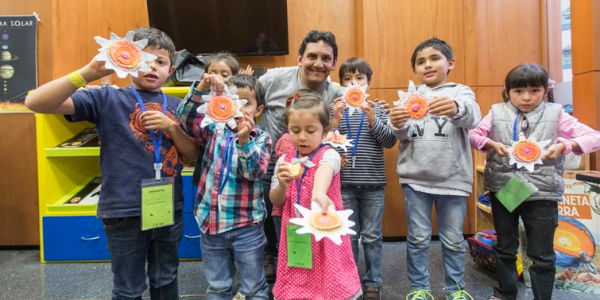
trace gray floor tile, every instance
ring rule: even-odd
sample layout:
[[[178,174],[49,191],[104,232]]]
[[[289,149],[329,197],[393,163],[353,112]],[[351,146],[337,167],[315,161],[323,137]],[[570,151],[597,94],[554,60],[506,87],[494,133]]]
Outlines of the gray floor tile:
[[[111,272],[109,263],[63,263],[43,264],[39,263],[39,250],[2,250],[0,254],[0,300],[38,300],[45,299],[68,300],[101,300],[110,299],[111,289]],[[381,298],[392,300],[404,299],[410,288],[406,272],[406,243],[402,242],[384,242],[382,274],[385,282]],[[186,261],[180,263],[179,276],[180,299],[185,300],[203,300],[207,285],[203,275],[202,262],[196,261]],[[471,257],[468,254],[465,263],[466,269],[465,280],[469,292],[475,300],[487,300],[491,296],[495,280],[494,275],[475,266]],[[444,299],[444,268],[441,259],[441,246],[437,240],[431,243],[429,255],[429,268],[432,293],[436,299]],[[600,296],[555,290],[552,300],[599,300]],[[533,296],[530,289],[525,288],[524,284],[519,283],[519,300],[532,299]],[[364,263],[362,259],[359,265],[360,272],[364,273]],[[146,291],[145,299],[149,298]]]

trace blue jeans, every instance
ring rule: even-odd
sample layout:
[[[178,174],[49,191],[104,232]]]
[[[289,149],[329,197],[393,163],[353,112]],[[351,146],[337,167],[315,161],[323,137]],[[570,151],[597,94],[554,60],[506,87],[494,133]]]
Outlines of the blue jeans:
[[[203,234],[200,244],[203,258],[204,271],[208,284],[206,295],[206,300],[219,299],[232,299],[233,295],[232,287],[236,271],[235,262],[240,270],[241,285],[239,290],[248,300],[257,299],[269,299],[269,287],[266,280],[263,262],[264,251],[267,241],[264,231],[262,221],[219,234]]]
[[[523,221],[527,238],[527,255],[533,263],[529,268],[533,293],[536,300],[551,299],[554,281],[556,256],[553,248],[555,231],[558,224],[558,203],[554,201],[525,201],[511,213],[497,199],[493,193],[491,199],[494,224],[497,235],[497,242],[493,249],[496,257],[497,274],[499,286],[494,290],[494,296],[504,300],[515,300],[517,296],[517,280],[516,257],[519,244],[518,237],[518,220],[520,215]]]
[[[408,224],[407,251],[407,266],[411,289],[419,290],[423,289],[430,290],[428,266],[428,251],[432,233],[431,215],[432,207],[435,202],[438,233],[442,246],[443,261],[446,273],[445,281],[445,290],[448,295],[466,287],[463,279],[465,272],[464,264],[466,255],[465,243],[463,233],[463,222],[466,212],[466,197],[461,196],[439,195],[424,193],[416,191],[406,184],[402,184],[402,188],[405,198],[405,206]]]
[[[141,217],[113,218],[103,220],[103,225],[107,240],[107,245],[111,255],[111,266],[113,274],[113,284],[112,299],[141,299],[141,295],[147,287],[145,264],[147,258],[148,264],[147,276],[150,280],[150,289],[151,299],[178,299],[178,293],[177,281],[179,261],[178,248],[183,232],[183,224],[181,210],[175,213],[175,224],[170,226],[145,231],[141,231]]]
[[[359,250],[359,237],[363,247],[366,266],[366,272],[362,279],[363,285],[370,287],[382,288],[383,280],[381,277],[382,259],[382,221],[384,209],[384,187],[354,187],[344,186],[341,194],[343,199],[344,209],[351,209],[354,213],[348,218],[356,224],[352,227],[357,233],[357,235],[350,235],[351,244],[355,262],[358,266]]]

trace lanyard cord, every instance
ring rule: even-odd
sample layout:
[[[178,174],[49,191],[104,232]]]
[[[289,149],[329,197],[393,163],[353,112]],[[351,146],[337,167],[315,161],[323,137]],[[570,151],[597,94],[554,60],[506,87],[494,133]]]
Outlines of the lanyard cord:
[[[295,180],[297,191],[296,189],[297,197],[297,204],[300,204],[300,199],[302,183],[305,175],[307,174],[308,168],[306,167],[305,166],[302,174],[300,178]],[[313,157],[318,153],[321,148],[321,146],[319,146],[319,147],[309,158],[310,161],[312,162]],[[295,157],[298,158],[299,156],[299,154],[297,150],[296,153]]]
[[[352,151],[352,158],[353,162],[352,167],[354,167],[354,162],[358,145],[361,131],[364,123],[365,117],[365,112],[363,112],[361,119],[361,120],[354,144]],[[348,109],[347,107],[344,111],[346,124],[347,126],[349,138],[352,139],[352,133],[348,115]]]
[[[160,172],[162,168],[160,153],[160,148],[162,144],[163,132],[159,130],[158,133],[158,139],[155,135],[154,130],[150,129],[149,130],[151,137],[154,150],[155,162],[154,167],[156,175],[156,180],[160,180]],[[143,113],[146,112],[146,108],[139,94],[135,88],[131,84],[129,88],[130,88],[137,100]],[[162,113],[166,115],[167,99],[166,95],[161,91],[161,94],[163,98],[163,109]]]

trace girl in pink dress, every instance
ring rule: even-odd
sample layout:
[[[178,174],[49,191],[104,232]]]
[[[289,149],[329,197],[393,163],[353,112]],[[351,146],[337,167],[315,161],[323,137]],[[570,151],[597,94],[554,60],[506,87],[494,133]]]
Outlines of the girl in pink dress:
[[[320,144],[326,134],[329,123],[329,111],[326,103],[318,93],[302,88],[290,97],[285,114],[286,124],[295,150],[280,158],[277,163],[271,186],[270,198],[274,205],[282,205],[282,227],[280,238],[277,278],[273,291],[275,298],[279,300],[333,300],[358,299],[362,293],[358,272],[353,257],[349,236],[342,236],[342,245],[337,245],[326,237],[317,242],[311,234],[312,252],[312,268],[288,266],[287,227],[291,224],[289,220],[298,216],[294,204],[298,203],[307,208],[311,208],[311,201],[316,201],[325,212],[332,202],[337,210],[343,210],[339,172],[341,163],[339,154],[334,150]],[[299,178],[293,177],[289,164],[293,158],[309,159],[315,166],[305,167],[303,175]]]

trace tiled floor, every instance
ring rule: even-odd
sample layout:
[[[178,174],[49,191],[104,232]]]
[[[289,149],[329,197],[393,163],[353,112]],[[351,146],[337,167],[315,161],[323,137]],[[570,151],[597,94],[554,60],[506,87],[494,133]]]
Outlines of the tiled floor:
[[[111,283],[110,263],[78,263],[44,264],[39,263],[39,250],[1,250],[0,255],[0,300],[50,299],[90,299],[99,300],[110,299]],[[406,253],[406,244],[402,242],[385,242],[384,247],[384,264],[382,272],[385,284],[382,294],[382,299],[404,299],[409,288],[405,265]],[[191,262],[182,262],[180,266],[179,285],[181,299],[188,300],[204,299],[204,293],[206,286],[200,260]],[[469,255],[467,255],[465,280],[467,284],[467,289],[476,300],[487,299],[491,296],[494,279],[493,274],[477,269]],[[443,283],[444,271],[441,261],[441,251],[439,241],[433,241],[430,251],[429,269],[431,274],[432,292],[436,299],[444,299]],[[565,299],[574,300],[599,300],[600,296],[555,290],[552,300],[561,300]],[[534,299],[531,291],[520,284],[519,299]],[[360,262],[359,269],[364,269],[364,263]]]

